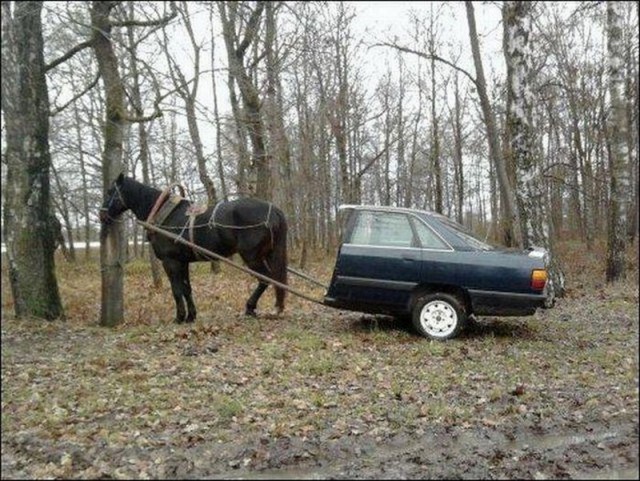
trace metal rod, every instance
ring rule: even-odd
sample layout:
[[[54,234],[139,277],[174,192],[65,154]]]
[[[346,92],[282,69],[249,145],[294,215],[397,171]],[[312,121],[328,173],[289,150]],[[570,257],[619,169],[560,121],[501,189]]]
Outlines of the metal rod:
[[[287,267],[288,271],[317,285],[324,288],[326,290],[328,290],[328,286],[323,284],[307,275],[306,274],[291,267]]]
[[[224,262],[246,273],[254,276],[263,281],[286,290],[297,296],[318,304],[324,305],[323,301],[319,299],[311,297],[286,285],[255,271],[232,261],[225,257],[197,245],[179,236],[146,222],[136,219],[136,222],[147,229],[161,234],[183,244],[208,256]]]

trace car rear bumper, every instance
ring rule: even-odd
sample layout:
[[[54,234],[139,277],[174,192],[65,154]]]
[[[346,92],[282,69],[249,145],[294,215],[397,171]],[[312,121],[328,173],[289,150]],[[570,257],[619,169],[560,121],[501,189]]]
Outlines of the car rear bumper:
[[[529,315],[534,314],[537,308],[544,307],[546,297],[542,294],[533,294],[507,293],[492,291],[474,290],[468,289],[473,314],[479,315],[496,316],[512,316]]]

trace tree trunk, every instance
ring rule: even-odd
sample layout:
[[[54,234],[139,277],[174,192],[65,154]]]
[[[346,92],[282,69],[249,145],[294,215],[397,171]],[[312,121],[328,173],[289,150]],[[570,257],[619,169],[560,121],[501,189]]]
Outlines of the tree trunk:
[[[462,160],[462,136],[461,113],[461,107],[458,77],[458,72],[454,72],[455,90],[455,104],[453,116],[454,148],[454,153],[453,157],[454,165],[455,194],[456,204],[456,219],[459,224],[463,224],[464,181],[464,174]]]
[[[244,39],[240,43],[236,37],[237,21],[237,4],[229,2],[229,15],[227,15],[227,2],[220,2],[218,5],[223,28],[223,34],[226,46],[230,73],[238,84],[243,102],[245,112],[247,128],[253,151],[250,173],[249,190],[257,197],[269,201],[272,197],[270,158],[267,153],[265,143],[265,129],[261,114],[262,104],[259,93],[252,80],[244,64],[244,57],[247,49],[253,42],[257,34],[258,26],[265,4],[261,2],[257,4],[246,24]]]
[[[134,34],[134,26],[127,26],[127,33],[129,44],[131,77],[133,81],[132,96],[132,101],[134,104],[134,108],[138,116],[143,116],[142,97],[140,87],[140,82],[138,68],[138,64]],[[144,122],[138,122],[139,158],[142,169],[143,182],[150,185],[149,164],[149,152],[148,137]],[[152,249],[147,249],[151,272],[153,288],[159,289],[162,285],[162,276],[160,263]],[[133,18],[133,2],[129,0],[129,10],[131,18]],[[137,243],[137,230],[134,230],[135,240]]]
[[[607,5],[607,40],[610,105],[608,119],[608,132],[610,148],[610,195],[607,234],[606,278],[607,282],[613,282],[625,277],[626,273],[625,251],[626,251],[627,208],[630,187],[629,183],[628,156],[629,152],[626,144],[627,128],[624,99],[624,58],[622,38],[623,2],[609,1]]]
[[[443,197],[442,174],[442,170],[440,154],[440,146],[439,135],[438,118],[436,112],[436,93],[435,70],[435,60],[432,56],[431,63],[431,102],[432,124],[431,149],[432,164],[434,171],[434,177],[435,189],[434,193],[435,201],[435,212],[443,214]],[[431,54],[435,55],[433,44],[432,39]]]
[[[504,243],[508,246],[517,245],[521,237],[517,229],[520,222],[512,186],[508,179],[506,163],[500,151],[500,145],[496,125],[495,117],[488,97],[482,62],[480,55],[479,45],[475,22],[474,9],[471,1],[465,1],[471,45],[476,72],[476,83],[487,134],[490,156],[496,170],[501,197],[504,201]]]
[[[266,2],[265,13],[265,43],[267,86],[265,108],[267,128],[269,132],[273,166],[272,186],[274,194],[279,194],[280,198],[274,200],[284,208],[286,214],[293,213],[292,194],[290,148],[290,143],[285,129],[282,102],[282,88],[280,80],[281,63],[278,55],[276,15],[274,4],[281,5],[277,2]]]
[[[93,46],[105,89],[106,117],[104,132],[104,147],[102,160],[103,178],[103,191],[105,195],[110,185],[123,170],[122,155],[123,150],[124,110],[124,90],[118,68],[118,63],[111,42],[111,24],[109,20],[109,13],[114,4],[109,2],[93,1],[91,12],[91,21],[93,32]],[[100,236],[101,240],[100,251],[102,282],[100,324],[104,326],[115,326],[121,323],[124,317],[123,284],[123,270],[125,250],[124,222],[113,222],[107,226],[102,224]]]
[[[213,13],[214,9],[213,5],[210,5],[210,24],[212,29],[211,42],[211,70],[212,88],[214,111],[214,120],[216,128],[216,148],[217,166],[221,189],[221,196],[224,201],[228,200],[228,194],[223,164],[221,123],[218,106],[218,102],[216,84],[215,59],[215,42],[213,32]]]
[[[529,39],[531,30],[531,3],[507,1],[503,3],[504,47],[504,54],[507,66],[507,110],[506,129],[508,138],[509,155],[513,156],[515,171],[516,187],[515,191],[520,221],[521,247],[544,246],[549,252],[551,261],[549,266],[550,282],[550,295],[554,297],[564,295],[564,275],[556,258],[549,234],[549,220],[544,209],[547,202],[542,181],[541,160],[536,147],[532,115],[532,107],[533,95],[530,88],[531,78],[530,67],[531,63]]]
[[[76,262],[76,257],[74,244],[73,225],[71,221],[71,217],[69,211],[68,200],[67,202],[65,191],[59,177],[58,173],[53,164],[50,169],[57,189],[59,200],[52,199],[54,205],[62,215],[67,233],[68,243],[68,249],[65,244],[65,240],[62,234],[62,227],[52,210],[51,214],[54,225],[54,232],[59,232],[56,236],[58,240],[57,244],[60,244],[61,249],[66,260],[72,262]],[[59,225],[59,228],[55,225]]]
[[[85,159],[85,155],[83,138],[81,124],[81,119],[78,107],[77,102],[73,102],[73,111],[75,123],[75,130],[80,168],[82,191],[82,205],[84,220],[85,254],[86,261],[90,258],[90,239],[91,227],[88,194],[89,194],[88,177]],[[74,83],[73,76],[70,77],[72,90],[77,91]]]
[[[55,243],[50,215],[51,210],[49,169],[51,164],[49,148],[49,103],[45,73],[41,16],[42,2],[15,2],[12,16],[10,2],[2,2],[2,109],[4,113],[6,147],[5,154],[7,168],[6,187],[2,190],[5,196],[4,217],[5,237],[10,280],[16,317],[27,317],[32,316],[51,320],[64,316],[56,278],[54,257]]]

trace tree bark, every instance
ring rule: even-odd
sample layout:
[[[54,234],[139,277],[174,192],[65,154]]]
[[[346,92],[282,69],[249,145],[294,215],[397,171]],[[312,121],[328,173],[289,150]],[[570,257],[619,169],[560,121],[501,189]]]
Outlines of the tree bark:
[[[2,109],[4,113],[6,148],[5,153],[7,169],[6,187],[2,190],[5,197],[4,222],[9,274],[16,317],[34,317],[52,320],[64,316],[55,273],[55,240],[50,216],[51,210],[49,169],[51,164],[49,145],[49,103],[45,72],[41,15],[42,2],[15,2],[12,15],[10,2],[2,2]]]
[[[462,147],[463,142],[462,135],[461,112],[461,107],[459,87],[458,72],[454,72],[455,92],[455,104],[454,111],[452,116],[453,120],[454,144],[454,153],[453,157],[454,165],[455,194],[456,204],[456,219],[459,224],[463,225],[464,181],[464,171],[462,161]]]
[[[216,83],[215,60],[215,43],[213,31],[213,13],[214,9],[213,5],[210,5],[210,24],[212,29],[211,40],[211,71],[212,89],[214,109],[214,120],[216,128],[216,148],[217,166],[221,189],[221,196],[224,201],[228,200],[228,192],[224,170],[222,148],[222,136],[221,121],[219,113],[217,92]]]
[[[552,297],[564,295],[564,275],[555,254],[549,233],[549,219],[544,207],[547,203],[542,182],[541,157],[536,146],[532,114],[533,95],[531,89],[531,48],[529,42],[531,27],[531,12],[532,4],[527,2],[508,1],[503,3],[504,47],[504,54],[507,66],[507,113],[506,126],[509,154],[514,160],[516,185],[515,191],[520,221],[521,247],[526,248],[537,246],[545,247],[549,252],[550,258],[549,273],[550,277],[549,290]]]
[[[105,88],[106,118],[104,132],[104,144],[102,160],[103,191],[105,195],[110,185],[123,170],[122,154],[123,150],[123,131],[125,126],[124,113],[124,90],[111,40],[111,32],[112,26],[109,19],[109,13],[114,6],[114,2],[93,1],[91,11],[91,21],[93,32],[93,47]],[[123,271],[125,251],[124,222],[114,222],[108,225],[101,225],[101,237],[100,254],[102,281],[100,323],[104,326],[115,326],[121,323],[124,317],[123,284]]]
[[[214,205],[217,201],[217,194],[214,183],[208,174],[205,156],[196,114],[196,103],[200,73],[200,47],[196,42],[189,18],[186,2],[181,2],[180,14],[188,34],[193,51],[194,59],[194,66],[193,79],[188,82],[177,63],[170,55],[168,49],[168,41],[165,30],[165,52],[172,80],[178,94],[184,103],[185,107],[188,129],[194,149],[199,177],[205,189],[209,205]]]
[[[627,120],[625,112],[624,93],[624,58],[622,38],[623,6],[622,2],[611,1],[607,3],[607,34],[608,70],[608,86],[610,97],[610,103],[608,119],[608,131],[610,147],[610,195],[607,234],[606,278],[607,282],[614,282],[626,277],[626,264],[625,257],[626,251],[627,207],[630,187],[628,166],[627,166],[629,151],[626,143],[627,129]]]
[[[265,104],[265,112],[267,128],[270,140],[270,147],[273,174],[272,179],[273,195],[279,194],[280,199],[273,199],[284,208],[286,214],[293,213],[292,198],[292,176],[290,146],[284,123],[282,100],[282,88],[280,79],[281,65],[281,59],[278,53],[276,15],[276,7],[282,4],[278,2],[266,2],[265,13],[265,46],[267,85]]]
[[[238,20],[237,15],[237,5],[233,2],[219,2],[218,5],[223,28],[223,32],[227,53],[230,74],[238,84],[245,111],[247,128],[253,151],[248,187],[251,193],[261,199],[268,200],[272,199],[271,170],[270,161],[265,144],[265,127],[262,118],[262,104],[259,92],[253,83],[251,77],[244,64],[246,50],[254,41],[258,31],[258,25],[266,4],[259,2],[256,6],[247,22],[243,39],[239,42],[236,33]],[[227,4],[229,8],[229,14],[227,14]]]

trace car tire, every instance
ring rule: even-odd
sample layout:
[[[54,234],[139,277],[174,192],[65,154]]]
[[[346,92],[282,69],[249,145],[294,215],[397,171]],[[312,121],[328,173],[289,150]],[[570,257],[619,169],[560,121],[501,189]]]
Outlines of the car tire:
[[[432,293],[419,298],[415,304],[412,311],[412,321],[415,329],[423,336],[431,339],[444,341],[456,337],[463,329],[467,321],[467,315],[459,299],[451,294],[441,293]]]

